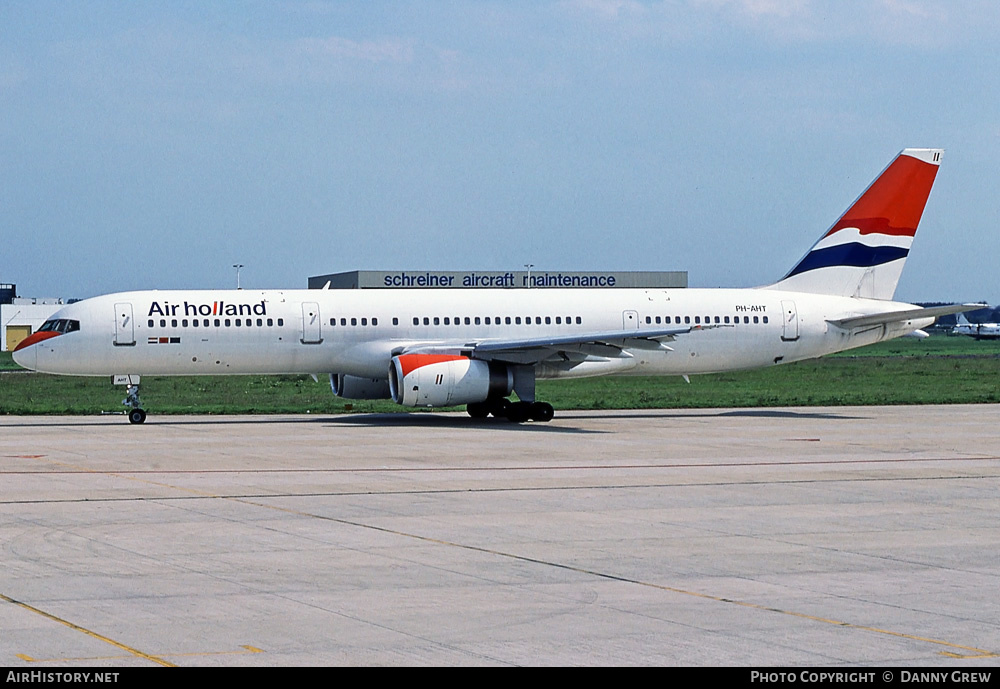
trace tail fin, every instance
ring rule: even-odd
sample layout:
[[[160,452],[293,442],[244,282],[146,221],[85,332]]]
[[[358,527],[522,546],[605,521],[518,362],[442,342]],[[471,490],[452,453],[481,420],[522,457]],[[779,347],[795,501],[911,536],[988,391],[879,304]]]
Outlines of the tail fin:
[[[904,149],[784,278],[770,287],[776,289],[823,294],[881,299],[887,300],[892,298],[943,155],[942,149]]]

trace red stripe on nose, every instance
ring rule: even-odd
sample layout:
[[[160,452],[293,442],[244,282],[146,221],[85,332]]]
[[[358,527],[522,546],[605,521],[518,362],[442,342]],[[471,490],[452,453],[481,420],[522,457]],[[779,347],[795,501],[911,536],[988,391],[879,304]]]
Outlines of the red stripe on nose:
[[[12,352],[16,352],[20,350],[62,334],[64,334],[56,331],[40,331],[30,335],[18,344]]]

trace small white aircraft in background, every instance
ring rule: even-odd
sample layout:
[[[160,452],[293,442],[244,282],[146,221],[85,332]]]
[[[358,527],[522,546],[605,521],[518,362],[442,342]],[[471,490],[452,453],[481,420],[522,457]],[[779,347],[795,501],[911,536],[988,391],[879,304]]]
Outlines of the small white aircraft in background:
[[[964,315],[959,315],[957,324],[953,328],[951,332],[956,335],[967,335],[973,337],[978,340],[985,339],[1000,339],[1000,323],[972,323],[967,320]]]
[[[535,379],[620,375],[686,375],[763,367],[812,358],[910,334],[932,324],[938,316],[982,307],[968,304],[926,308],[891,300],[942,158],[941,149],[903,150],[782,280],[770,285],[751,289],[579,289],[138,291],[97,297],[66,306],[17,347],[13,357],[21,366],[42,372],[84,376],[112,376],[128,385],[129,421],[141,424],[147,417],[139,402],[138,385],[140,375],[300,374],[329,375],[334,394],[349,399],[390,399],[409,408],[466,405],[471,417],[503,416],[515,422],[551,420],[554,407],[535,398]]]

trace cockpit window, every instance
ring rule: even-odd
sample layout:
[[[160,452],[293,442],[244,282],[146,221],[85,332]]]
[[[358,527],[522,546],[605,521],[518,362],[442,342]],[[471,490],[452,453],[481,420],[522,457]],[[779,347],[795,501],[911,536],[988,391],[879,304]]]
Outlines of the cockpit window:
[[[80,330],[80,324],[78,320],[62,319],[53,319],[47,321],[39,328],[39,332],[53,332],[66,333]]]

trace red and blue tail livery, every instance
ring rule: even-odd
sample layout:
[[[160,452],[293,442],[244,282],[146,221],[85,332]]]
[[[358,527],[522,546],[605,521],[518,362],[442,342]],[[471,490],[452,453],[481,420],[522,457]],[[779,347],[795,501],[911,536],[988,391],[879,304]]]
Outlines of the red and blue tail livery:
[[[807,292],[891,300],[937,173],[943,152],[939,149],[907,149],[902,151],[778,285],[783,289]]]

